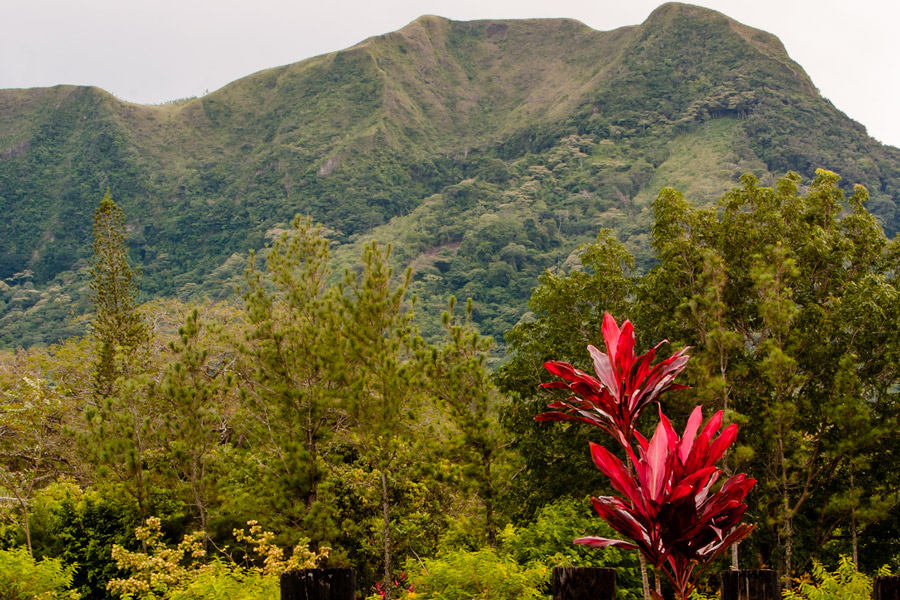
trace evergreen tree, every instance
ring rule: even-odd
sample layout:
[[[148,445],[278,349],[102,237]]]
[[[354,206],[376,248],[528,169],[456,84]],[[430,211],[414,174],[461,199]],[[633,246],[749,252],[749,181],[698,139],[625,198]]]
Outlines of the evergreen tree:
[[[112,199],[108,188],[94,215],[93,228],[93,256],[90,286],[94,308],[92,332],[97,344],[97,357],[95,367],[95,395],[98,400],[112,395],[117,378],[127,372],[129,364],[134,364],[134,355],[148,339],[148,332],[136,304],[137,288],[137,273],[129,266],[124,213]]]
[[[266,464],[267,495],[275,510],[317,542],[327,540],[334,535],[330,502],[320,500],[320,485],[326,474],[325,460],[336,431],[343,427],[345,420],[336,400],[336,385],[332,371],[336,358],[334,290],[327,285],[329,253],[328,242],[309,219],[297,216],[289,230],[276,240],[265,256],[265,271],[260,271],[252,258],[246,274],[247,290],[244,296],[247,328],[241,347],[247,378],[241,388],[245,406],[252,421],[251,430],[256,451]]]
[[[386,600],[390,600],[393,593],[393,555],[391,524],[391,501],[390,479],[402,475],[391,471],[398,459],[411,443],[412,428],[421,400],[421,364],[417,356],[421,349],[421,341],[413,324],[413,313],[405,295],[412,274],[409,269],[398,282],[389,263],[390,247],[384,252],[373,242],[366,246],[362,256],[363,270],[358,274],[346,273],[340,300],[341,333],[339,337],[342,361],[340,366],[347,412],[351,419],[351,436],[368,468],[378,473],[381,485],[381,501],[383,528],[384,588]]]
[[[145,462],[147,453],[151,450],[153,433],[158,415],[151,407],[150,388],[152,380],[147,368],[150,334],[136,303],[137,290],[136,273],[128,264],[124,215],[107,190],[94,215],[94,251],[90,285],[94,304],[92,332],[96,347],[93,402],[85,412],[89,428],[83,438],[89,459],[97,466],[99,474],[112,473],[136,501],[141,516],[149,515],[149,492]]]
[[[486,368],[485,357],[493,347],[493,340],[480,335],[472,322],[473,303],[470,298],[467,303],[465,321],[459,322],[454,317],[455,297],[451,297],[448,309],[441,315],[447,338],[441,347],[432,347],[426,363],[428,388],[438,399],[446,410],[457,432],[452,447],[456,460],[465,464],[464,473],[473,484],[484,511],[485,535],[490,547],[496,547],[498,523],[496,512],[498,490],[501,480],[498,459],[502,459],[508,441],[498,422],[499,395]]]
[[[208,350],[202,344],[203,324],[195,308],[187,317],[184,324],[179,330],[179,338],[169,344],[175,359],[167,365],[158,392],[160,407],[165,413],[162,443],[167,454],[167,466],[174,475],[186,506],[194,506],[201,530],[208,534],[208,516],[215,489],[211,465],[223,432],[225,397],[231,382],[224,372],[224,365],[212,363]]]

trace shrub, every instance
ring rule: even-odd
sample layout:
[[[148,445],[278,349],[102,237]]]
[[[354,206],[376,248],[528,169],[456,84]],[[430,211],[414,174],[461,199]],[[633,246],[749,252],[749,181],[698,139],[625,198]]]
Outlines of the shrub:
[[[858,572],[850,557],[842,555],[837,567],[833,572],[829,572],[820,562],[814,560],[812,576],[806,575],[798,581],[799,585],[793,590],[784,590],[783,595],[785,600],[867,600],[871,598],[873,583],[872,579],[863,573]],[[890,574],[886,568],[879,570],[880,575]]]
[[[432,559],[427,559],[417,568],[410,564],[415,571],[412,577],[415,589],[408,596],[426,600],[542,600],[549,573],[549,568],[534,563],[526,567],[521,566],[511,558],[502,555],[492,548],[473,551],[451,551]]]
[[[78,600],[81,596],[70,588],[74,569],[66,566],[59,560],[49,558],[35,561],[23,547],[0,551],[0,598],[7,600]]]

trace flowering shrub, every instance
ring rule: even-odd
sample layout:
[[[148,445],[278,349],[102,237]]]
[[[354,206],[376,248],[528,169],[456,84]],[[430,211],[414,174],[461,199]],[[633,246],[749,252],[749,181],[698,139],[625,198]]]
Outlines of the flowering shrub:
[[[313,568],[328,555],[330,549],[326,547],[317,553],[310,551],[305,540],[297,545],[290,557],[285,558],[283,549],[272,543],[274,533],[262,530],[256,521],[249,521],[249,533],[242,530],[234,530],[235,539],[253,544],[253,552],[262,559],[263,565],[246,567],[217,560],[205,562],[206,552],[201,531],[189,534],[174,548],[167,547],[162,539],[160,518],[150,517],[142,527],[136,528],[135,535],[144,545],[146,552],[131,552],[118,545],[113,546],[112,555],[119,569],[130,572],[129,577],[110,580],[107,585],[108,592],[129,599],[150,600],[207,598],[202,589],[231,589],[227,598],[252,600],[268,597],[259,590],[273,591],[278,589],[278,577],[286,570]]]

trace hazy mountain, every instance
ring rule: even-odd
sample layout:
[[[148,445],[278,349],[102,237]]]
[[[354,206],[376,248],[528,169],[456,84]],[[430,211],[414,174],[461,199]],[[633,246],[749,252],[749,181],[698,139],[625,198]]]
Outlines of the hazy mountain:
[[[564,264],[573,250],[603,227],[613,227],[645,265],[649,261],[647,205],[663,185],[675,185],[699,202],[714,200],[748,170],[764,180],[792,168],[809,178],[819,166],[841,173],[847,184],[864,183],[873,195],[869,206],[892,236],[900,227],[900,150],[882,145],[820,95],[801,67],[790,59],[778,39],[710,10],[682,4],[665,4],[640,25],[601,33],[571,19],[455,22],[428,15],[393,33],[365,40],[352,48],[251,75],[203,97],[156,107],[126,103],[97,88],[64,86],[42,89],[0,91],[0,291],[0,344],[11,345],[50,341],[81,330],[68,319],[90,308],[85,287],[92,214],[107,186],[127,214],[134,259],[143,267],[143,294],[223,297],[232,293],[247,251],[261,247],[298,212],[308,214],[329,228],[339,265],[350,265],[360,243],[372,238],[393,242],[398,263],[414,265],[422,312],[438,311],[450,293],[474,297],[483,330],[497,336],[519,319],[539,272]]]

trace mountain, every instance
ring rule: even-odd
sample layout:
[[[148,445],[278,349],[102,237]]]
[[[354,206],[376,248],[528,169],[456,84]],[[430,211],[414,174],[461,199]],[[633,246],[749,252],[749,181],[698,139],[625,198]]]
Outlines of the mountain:
[[[705,8],[665,3],[639,25],[603,32],[566,19],[456,22],[433,16],[423,16],[397,32],[367,39],[352,48],[253,74],[203,97],[157,106],[130,105],[97,88],[64,86],[0,92],[0,345],[47,343],[83,330],[72,318],[91,309],[86,287],[93,212],[107,186],[127,214],[133,258],[143,269],[143,296],[232,296],[249,250],[261,248],[298,213],[308,214],[328,228],[338,265],[351,265],[362,243],[373,238],[392,243],[397,265],[412,265],[426,333],[438,326],[435,316],[450,293],[476,299],[476,318],[484,331],[498,338],[520,318],[540,271],[565,266],[579,244],[591,241],[601,227],[613,228],[646,267],[650,262],[648,205],[663,185],[674,185],[698,202],[713,201],[748,171],[765,181],[792,169],[809,178],[819,166],[842,174],[846,184],[864,183],[872,195],[869,206],[892,236],[900,229],[900,150],[880,144],[824,98],[775,37]]]

